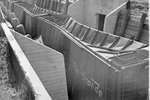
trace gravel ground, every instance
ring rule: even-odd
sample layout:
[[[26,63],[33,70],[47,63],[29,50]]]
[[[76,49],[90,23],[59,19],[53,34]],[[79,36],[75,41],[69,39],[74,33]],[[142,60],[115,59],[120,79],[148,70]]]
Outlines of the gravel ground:
[[[26,85],[22,84],[19,85],[15,83],[15,78],[9,67],[10,67],[10,65],[8,57],[9,53],[8,55],[8,43],[6,38],[4,37],[0,37],[0,100],[28,100],[30,99],[26,99],[26,93],[27,89]],[[12,85],[16,84],[15,85],[15,86]]]

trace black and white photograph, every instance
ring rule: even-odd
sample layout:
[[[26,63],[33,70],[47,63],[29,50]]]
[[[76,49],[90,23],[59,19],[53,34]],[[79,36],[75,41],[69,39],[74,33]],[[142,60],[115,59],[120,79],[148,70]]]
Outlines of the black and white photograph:
[[[150,80],[149,69],[149,15],[150,17],[149,8],[149,0],[0,0],[0,100],[150,100],[149,93],[150,95],[149,78]]]

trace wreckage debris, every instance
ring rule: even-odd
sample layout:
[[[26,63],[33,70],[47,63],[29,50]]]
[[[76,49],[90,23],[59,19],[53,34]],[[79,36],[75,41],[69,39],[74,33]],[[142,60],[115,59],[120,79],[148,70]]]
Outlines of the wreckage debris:
[[[6,24],[8,30],[10,30],[10,36],[14,36],[14,41],[16,41],[25,55],[25,57],[35,72],[37,73],[36,78],[38,78],[42,81],[38,81],[44,92],[41,97],[47,97],[51,98],[55,100],[84,100],[82,99],[91,100],[100,100],[98,99],[107,100],[146,100],[148,97],[148,67],[149,63],[148,50],[148,44],[142,43],[138,41],[140,32],[143,32],[142,27],[145,23],[147,19],[147,15],[144,13],[137,16],[132,14],[128,9],[120,11],[118,16],[117,23],[115,29],[114,34],[98,30],[90,27],[81,23],[76,20],[71,16],[67,15],[68,4],[62,0],[38,0],[33,4],[29,4],[25,2],[17,2],[10,4],[14,12],[12,12],[6,9],[2,9],[6,19],[1,22]],[[30,100],[36,100],[36,92],[38,92],[36,87],[34,87],[35,82],[31,80],[27,80],[27,82],[31,82],[31,84],[24,84],[21,82],[22,85],[21,90],[24,91],[22,95],[27,95],[28,99],[33,98]],[[3,34],[6,34],[8,39],[9,44],[12,45],[10,42],[12,40],[7,33],[3,32]],[[30,90],[31,95],[26,94],[27,89],[22,88],[22,86]],[[135,9],[132,1],[131,5],[130,10]],[[31,74],[29,74],[28,78],[33,80],[33,76],[31,79]],[[2,30],[6,31],[3,25]],[[19,66],[25,70],[24,66]],[[14,87],[13,89],[18,92]],[[42,98],[38,99],[42,100]]]

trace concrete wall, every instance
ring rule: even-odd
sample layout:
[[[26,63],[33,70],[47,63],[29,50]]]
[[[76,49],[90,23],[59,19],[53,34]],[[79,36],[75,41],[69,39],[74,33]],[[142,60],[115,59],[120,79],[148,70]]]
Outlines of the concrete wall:
[[[78,0],[80,1],[76,2],[76,4],[70,6],[69,9],[68,14],[70,15],[78,21],[82,23],[91,27],[96,28],[96,13],[100,13],[107,14],[111,11],[116,8],[127,0]]]

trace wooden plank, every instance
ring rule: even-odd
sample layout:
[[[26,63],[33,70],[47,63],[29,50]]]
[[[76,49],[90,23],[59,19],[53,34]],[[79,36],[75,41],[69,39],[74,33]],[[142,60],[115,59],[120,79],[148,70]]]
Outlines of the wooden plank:
[[[105,34],[99,31],[97,31],[95,37],[92,41],[92,45],[99,46],[100,46],[103,41],[107,36],[109,34]]]
[[[92,28],[89,33],[88,33],[86,37],[83,41],[85,41],[87,43],[91,44],[93,39],[94,39],[94,38],[96,34],[96,30],[92,30]]]
[[[118,42],[114,47],[111,48],[114,50],[122,50],[123,47],[127,44],[128,40],[128,39],[121,37]]]
[[[136,41],[135,40],[132,44],[125,49],[125,50],[129,51],[127,50],[133,50],[133,48],[136,49],[138,49],[144,46],[145,44],[140,43]]]
[[[105,47],[107,48],[111,46],[109,45],[113,45],[111,44],[119,37],[117,36],[108,35],[106,39],[103,44],[103,45],[100,46]]]
[[[86,34],[88,30],[89,27],[88,27],[84,25],[82,26],[84,27],[82,27],[80,32],[78,36],[79,39],[82,40],[83,40],[84,36],[85,38],[87,34]]]
[[[84,41],[91,30],[92,29],[88,27],[82,38],[82,41]]]
[[[66,28],[68,32],[71,32],[72,31],[74,26],[76,22],[75,20],[72,20],[67,28]]]
[[[79,32],[80,34],[81,28],[82,28],[80,23],[76,22],[74,26],[72,31],[71,31],[74,36],[78,36]]]
[[[113,41],[112,46],[111,44],[109,48],[113,48],[119,41],[121,37],[118,37]]]

